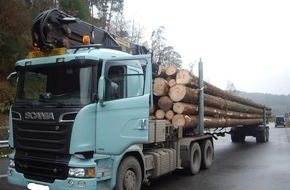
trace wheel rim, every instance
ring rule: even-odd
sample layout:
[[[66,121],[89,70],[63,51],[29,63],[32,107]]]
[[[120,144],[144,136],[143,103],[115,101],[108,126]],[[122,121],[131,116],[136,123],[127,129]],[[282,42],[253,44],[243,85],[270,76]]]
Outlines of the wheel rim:
[[[132,170],[128,170],[125,175],[124,182],[124,188],[127,190],[134,190],[136,186],[136,175]]]

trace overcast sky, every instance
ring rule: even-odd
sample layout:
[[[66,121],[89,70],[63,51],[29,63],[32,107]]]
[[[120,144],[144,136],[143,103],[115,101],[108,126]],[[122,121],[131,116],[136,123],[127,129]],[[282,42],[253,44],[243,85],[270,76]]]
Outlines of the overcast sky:
[[[290,95],[290,0],[180,0],[176,1],[170,0],[124,0],[125,4],[124,10],[126,19],[130,20],[134,19],[146,28],[145,32],[145,36],[149,39],[151,32],[161,26],[165,27],[164,36],[167,40],[166,44],[173,46],[176,51],[182,56],[184,67],[191,62],[196,63],[196,68],[200,57],[204,64],[204,79],[216,86],[225,89],[229,80],[232,82],[238,90],[249,92],[255,92]]]

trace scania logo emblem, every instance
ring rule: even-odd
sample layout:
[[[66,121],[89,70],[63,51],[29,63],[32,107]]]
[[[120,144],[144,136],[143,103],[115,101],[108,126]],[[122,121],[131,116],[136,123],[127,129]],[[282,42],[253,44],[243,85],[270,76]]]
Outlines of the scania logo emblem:
[[[54,116],[53,112],[26,112],[25,115],[25,119],[38,120],[54,120]]]

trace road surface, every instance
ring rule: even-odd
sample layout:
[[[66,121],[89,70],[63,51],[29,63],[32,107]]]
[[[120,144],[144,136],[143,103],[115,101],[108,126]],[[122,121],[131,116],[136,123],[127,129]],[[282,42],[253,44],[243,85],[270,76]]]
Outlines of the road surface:
[[[215,158],[212,167],[208,170],[203,170],[198,174],[194,176],[190,176],[181,170],[177,171],[170,175],[161,177],[159,179],[151,181],[151,186],[142,186],[142,190],[196,190],[200,189],[205,190],[261,190],[259,189],[268,190],[283,190],[290,189],[290,128],[275,128],[273,124],[270,124],[270,139],[268,143],[256,143],[255,137],[247,137],[246,142],[241,144],[237,143],[232,143],[228,134],[226,137],[220,137],[219,140],[215,141]],[[0,184],[1,190],[23,190],[26,188],[17,188],[14,186],[7,184],[6,171],[8,160],[6,159],[0,159]]]

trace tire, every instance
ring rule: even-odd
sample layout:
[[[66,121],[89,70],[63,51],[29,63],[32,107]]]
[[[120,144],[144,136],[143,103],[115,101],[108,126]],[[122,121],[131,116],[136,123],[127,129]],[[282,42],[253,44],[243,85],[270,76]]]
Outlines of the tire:
[[[269,140],[269,128],[266,128],[266,142],[270,141]]]
[[[232,128],[231,131],[231,139],[233,143],[241,143],[245,142],[245,134],[237,130]]]
[[[138,190],[141,188],[142,178],[142,174],[140,165],[136,158],[129,156],[130,157],[126,157],[121,163],[118,169],[117,175],[116,186],[116,190]]]
[[[213,159],[214,152],[213,145],[211,140],[207,139],[207,140],[202,141],[201,146],[201,168],[204,169],[209,169],[211,167]]]
[[[261,128],[260,130],[256,131],[256,142],[261,143],[267,142],[267,132],[266,128]]]
[[[198,173],[200,169],[201,165],[201,152],[200,145],[196,142],[194,142],[191,146],[190,152],[189,169],[189,173],[192,175],[194,175]]]

